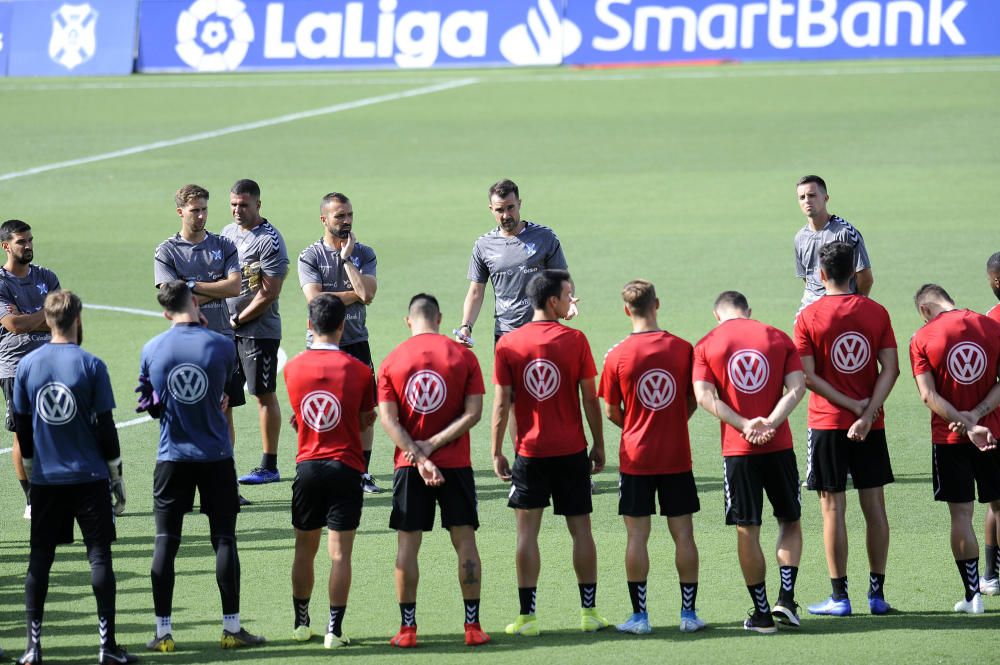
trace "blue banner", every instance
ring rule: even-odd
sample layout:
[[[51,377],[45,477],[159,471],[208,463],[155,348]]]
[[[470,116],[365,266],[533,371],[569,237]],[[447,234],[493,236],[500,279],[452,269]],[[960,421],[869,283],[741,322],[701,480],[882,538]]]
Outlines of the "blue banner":
[[[11,6],[10,39],[4,42],[9,45],[8,74],[14,76],[118,75],[132,73],[133,67],[138,5],[138,0],[36,0],[29,2],[15,1]]]
[[[11,5],[0,2],[0,76],[6,76],[7,70],[8,55],[10,48],[10,32],[9,27],[10,23]]]

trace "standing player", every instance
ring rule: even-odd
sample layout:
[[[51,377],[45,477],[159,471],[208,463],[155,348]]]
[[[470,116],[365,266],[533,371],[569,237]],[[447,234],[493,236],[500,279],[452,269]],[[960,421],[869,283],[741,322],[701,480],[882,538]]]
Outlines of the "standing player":
[[[26,503],[24,518],[31,519],[30,480],[22,465],[18,436],[15,431],[12,395],[15,374],[19,361],[28,353],[49,341],[51,336],[44,317],[43,306],[46,295],[60,288],[57,276],[45,268],[33,264],[33,237],[30,226],[21,220],[11,219],[0,225],[0,242],[6,254],[6,262],[0,270],[0,384],[6,403],[6,430],[14,433],[12,455],[15,471],[24,492]]]
[[[155,252],[153,266],[155,288],[173,280],[184,280],[195,296],[208,328],[225,336],[233,343],[234,358],[236,354],[235,338],[226,299],[238,296],[241,289],[241,271],[236,248],[230,240],[206,230],[209,191],[197,185],[190,184],[182,187],[175,193],[176,210],[181,222],[180,232],[160,243]],[[235,443],[235,432],[231,408],[244,405],[246,401],[242,375],[235,371],[227,384],[228,405],[225,411],[230,439]],[[241,497],[241,506],[250,503]]]
[[[648,541],[657,495],[675,545],[675,559],[681,590],[680,631],[692,633],[706,625],[696,614],[695,605],[698,583],[698,550],[694,539],[692,515],[700,506],[693,474],[687,421],[696,408],[691,382],[692,348],[689,343],[661,329],[657,321],[659,302],[652,282],[635,280],[625,285],[622,292],[626,314],[632,321],[632,334],[607,352],[600,382],[600,392],[608,419],[622,429],[620,447],[619,514],[623,516],[627,531],[626,564],[627,581],[633,612],[628,620],[617,626],[618,631],[639,634],[651,633],[647,610]]]
[[[855,248],[848,243],[836,242],[820,248],[820,276],[827,294],[801,311],[795,322],[795,340],[812,394],[809,401],[807,487],[818,492],[823,516],[825,549],[833,592],[828,600],[808,607],[809,613],[842,616],[851,614],[847,580],[846,482],[850,473],[867,526],[866,539],[870,570],[868,598],[871,614],[884,614],[891,610],[883,595],[889,538],[883,487],[894,480],[885,436],[883,406],[899,374],[896,342],[887,310],[872,300],[852,293],[851,284],[855,263]]]
[[[850,292],[866,296],[870,293],[874,280],[866,247],[861,233],[852,225],[842,218],[828,212],[827,205],[829,198],[825,181],[817,175],[808,175],[799,179],[796,191],[800,207],[807,220],[806,225],[795,235],[794,244],[796,263],[796,276],[802,279],[805,285],[800,310],[823,296],[826,291],[819,274],[820,262],[819,254],[820,248],[832,242],[843,242],[852,246],[855,275],[849,282]]]
[[[301,252],[298,259],[299,281],[308,305],[320,292],[334,293],[347,307],[344,334],[339,348],[367,365],[375,374],[366,325],[366,306],[372,302],[377,289],[376,271],[377,261],[374,249],[357,242],[353,232],[354,216],[352,204],[346,195],[332,191],[324,197],[321,203],[321,222],[324,228],[324,236]],[[362,432],[365,469],[362,479],[364,492],[381,493],[369,471],[374,435],[373,427]],[[307,346],[312,338],[307,334]]]
[[[933,484],[935,501],[948,502],[951,521],[951,546],[965,591],[964,598],[955,604],[954,611],[976,614],[984,612],[978,577],[979,549],[972,523],[976,488],[981,502],[990,504],[995,514],[1000,508],[1000,451],[996,447],[996,437],[1000,435],[1000,414],[995,410],[1000,402],[1000,384],[997,380],[1000,362],[1000,323],[971,311],[956,309],[953,301],[944,289],[934,284],[925,284],[915,294],[915,305],[926,324],[913,335],[910,344],[911,365],[921,398],[931,411],[931,437],[933,452]]]
[[[73,520],[79,524],[91,570],[91,584],[96,598],[100,641],[99,662],[103,665],[132,663],[139,660],[117,644],[115,634],[116,582],[112,563],[111,544],[116,538],[112,505],[108,493],[109,479],[124,499],[119,441],[112,414],[115,404],[106,364],[80,348],[82,302],[72,292],[57,290],[47,295],[43,311],[52,340],[24,357],[18,365],[14,388],[13,406],[23,461],[30,478],[34,518],[31,524],[29,564],[25,584],[28,642],[19,665],[42,664],[41,639],[45,600],[57,545],[73,543]]]
[[[416,647],[416,595],[419,578],[418,555],[424,533],[432,530],[436,503],[441,506],[442,526],[449,531],[458,559],[458,574],[465,610],[465,643],[471,646],[483,644],[491,639],[481,628],[479,619],[481,568],[475,533],[479,525],[474,476],[471,463],[469,430],[480,421],[485,389],[478,361],[470,350],[439,334],[441,315],[437,298],[423,293],[411,298],[406,321],[413,335],[385,358],[378,373],[381,424],[396,445],[392,512],[389,526],[398,532],[396,583],[403,625],[391,644],[401,647]]]
[[[801,362],[791,339],[782,331],[752,319],[751,310],[744,294],[730,290],[718,295],[712,311],[719,325],[695,345],[693,377],[695,393],[700,406],[720,420],[725,477],[726,523],[737,526],[739,563],[754,607],[743,628],[768,635],[777,631],[775,621],[793,627],[800,626],[794,592],[802,548],[800,486],[791,432],[786,419],[805,395],[805,381]],[[766,591],[766,562],[759,542],[765,492],[778,522],[777,558],[781,581],[777,604],[770,607]]]
[[[246,381],[248,390],[257,400],[263,452],[260,466],[238,479],[241,484],[263,484],[280,480],[277,464],[277,449],[281,423],[280,406],[276,396],[277,357],[281,336],[281,323],[278,300],[284,279],[288,270],[288,259],[283,238],[267,219],[260,216],[260,188],[256,182],[246,179],[235,182],[230,193],[230,205],[234,222],[223,229],[221,234],[236,246],[242,275],[240,296],[227,299],[231,326],[234,330],[239,358],[239,385]]]
[[[517,185],[509,179],[496,182],[489,189],[489,208],[499,226],[476,240],[472,252],[468,274],[470,286],[463,305],[463,321],[456,334],[458,340],[471,346],[473,329],[484,301],[486,282],[492,281],[495,296],[495,316],[494,335],[496,339],[532,320],[533,308],[527,293],[527,282],[542,269],[568,269],[559,240],[551,229],[522,219],[520,214],[521,202]],[[576,316],[577,299],[572,297],[567,319]]]
[[[324,525],[328,530],[328,550],[332,563],[329,582],[329,618],[324,645],[329,650],[351,643],[342,628],[352,577],[351,558],[356,531],[360,523],[362,504],[361,476],[363,472],[362,432],[373,425],[375,418],[371,368],[339,349],[338,343],[344,333],[346,309],[342,301],[333,294],[318,294],[309,304],[308,326],[314,336],[311,347],[285,364],[284,374],[298,439],[296,475],[292,491],[292,523],[295,529],[295,554],[291,572],[295,623],[292,637],[297,641],[308,641],[313,634],[310,624],[309,604],[314,582],[314,562]]]
[[[552,499],[553,513],[564,516],[572,539],[573,562],[581,599],[581,629],[589,633],[610,625],[596,610],[597,554],[591,528],[590,472],[599,473],[606,464],[600,407],[595,388],[596,370],[588,341],[582,332],[562,325],[558,320],[567,316],[572,303],[570,274],[562,270],[542,270],[528,283],[527,294],[535,311],[532,321],[496,342],[494,382],[496,386],[491,432],[494,471],[501,480],[512,481],[508,505],[515,510],[517,533],[516,563],[520,608],[517,619],[506,627],[506,633],[531,636],[540,634],[535,613],[537,581],[541,565],[538,538],[544,509]],[[512,405],[516,416],[515,457],[513,470],[502,450],[504,433]],[[580,408],[581,399],[594,444],[588,457]]]
[[[172,280],[161,283],[157,299],[172,327],[149,341],[143,348],[140,363],[140,398],[151,415],[160,419],[160,437],[153,482],[154,516],[156,530],[151,571],[156,626],[154,638],[146,644],[150,650],[168,652],[175,650],[172,632],[172,603],[175,578],[174,562],[180,545],[184,515],[193,510],[194,492],[199,490],[200,512],[208,516],[211,543],[216,555],[215,568],[222,604],[222,648],[236,648],[264,643],[264,638],[249,634],[240,624],[240,567],[236,537],[236,525],[239,506],[233,451],[224,412],[227,400],[226,390],[235,365],[231,339],[202,327],[197,296],[183,280]]]
[[[984,572],[980,582],[980,590],[985,595],[1000,596],[1000,547],[998,547],[998,524],[992,508],[988,503],[984,524],[984,540],[985,560],[983,568]],[[987,276],[995,296],[1000,300],[1000,252],[993,254],[988,260],[986,268]],[[996,304],[985,315],[1000,323],[1000,304]]]

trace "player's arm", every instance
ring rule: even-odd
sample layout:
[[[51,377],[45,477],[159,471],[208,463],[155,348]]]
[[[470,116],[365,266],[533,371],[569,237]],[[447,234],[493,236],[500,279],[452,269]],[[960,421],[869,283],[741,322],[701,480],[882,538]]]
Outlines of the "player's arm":
[[[878,359],[880,370],[869,402],[857,420],[849,429],[848,436],[855,440],[862,440],[866,437],[900,374],[899,367],[897,349],[893,347],[881,349],[878,354]]]
[[[814,392],[825,398],[834,404],[850,411],[857,416],[861,416],[868,402],[864,400],[856,400],[840,392],[828,382],[817,374],[815,368],[815,360],[813,356],[802,356],[801,359],[805,374],[806,386]]]
[[[619,428],[623,428],[624,422],[624,414],[620,403],[616,404],[606,401],[605,406],[604,413],[607,419]]]
[[[698,403],[694,393],[693,385],[689,385],[687,395],[687,415],[688,421],[693,415],[697,409]]]
[[[755,444],[766,443],[773,435],[773,428],[761,417],[750,419],[744,417],[729,406],[719,397],[716,386],[712,383],[707,381],[694,381],[693,388],[697,402],[700,406],[721,421],[729,425],[742,433],[745,439]]]
[[[379,403],[379,419],[383,429],[398,449],[410,454],[415,462],[420,462],[427,457],[409,434],[401,425],[398,418],[398,404],[393,401]]]
[[[873,273],[871,268],[866,268],[866,269],[856,272],[855,275],[856,290],[859,295],[867,296],[870,294],[874,281]]]
[[[511,481],[511,469],[508,461],[503,452],[503,443],[507,427],[511,405],[512,387],[496,385],[491,423],[491,454],[495,474],[502,480]]]
[[[790,415],[806,394],[805,372],[799,371],[788,373],[784,378],[785,392],[767,418],[768,423],[775,429],[787,420]]]
[[[241,289],[241,274],[239,271],[228,274],[226,278],[212,282],[196,281],[193,290],[198,299],[199,305],[209,301],[224,298],[231,298],[239,296]]]
[[[346,294],[353,294],[358,301],[368,305],[373,301],[377,288],[377,281],[375,275],[363,275],[357,267],[351,261],[347,260],[343,264],[348,277],[353,287],[352,291],[344,292],[340,292]],[[335,294],[340,298],[340,293]]]
[[[463,315],[462,324],[458,330],[467,337],[471,337],[472,329],[476,322],[480,313],[483,303],[485,295],[485,283],[471,281],[470,285],[463,304]],[[464,341],[459,339],[460,342]]]
[[[579,380],[579,388],[584,412],[592,437],[593,442],[589,456],[592,463],[592,473],[600,473],[605,465],[605,450],[603,434],[603,427],[600,406],[596,391],[596,382],[594,377]]]
[[[978,419],[996,408],[1000,401],[1000,383],[994,385],[983,401],[971,412],[965,412],[959,411],[937,391],[932,372],[924,372],[914,377],[922,400],[931,411],[950,423],[960,425],[960,431],[964,431],[974,445],[982,449],[988,449],[996,446],[996,441],[988,428],[977,425]]]
[[[481,420],[483,405],[483,395],[466,395],[464,402],[464,406],[462,414],[443,429],[434,435],[425,439],[432,451],[442,447],[457,439],[468,432]]]
[[[260,274],[260,289],[255,293],[253,298],[250,302],[238,315],[240,324],[253,320],[264,314],[268,307],[279,297],[284,280],[284,276]]]
[[[22,314],[12,305],[0,306],[2,309],[0,323],[8,332],[19,334],[27,333],[35,331],[45,331],[49,330],[44,317],[44,310],[40,310],[31,314]]]

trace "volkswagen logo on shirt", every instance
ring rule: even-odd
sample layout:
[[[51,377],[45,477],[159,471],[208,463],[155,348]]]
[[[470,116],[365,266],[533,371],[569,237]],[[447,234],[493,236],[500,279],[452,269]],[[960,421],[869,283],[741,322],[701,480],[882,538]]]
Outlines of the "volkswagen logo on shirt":
[[[208,379],[203,369],[196,365],[189,363],[184,363],[177,366],[169,373],[167,383],[170,394],[180,403],[188,405],[195,404],[203,399],[207,391],[208,385]]]
[[[336,396],[329,392],[321,390],[316,390],[307,394],[300,403],[300,410],[303,422],[312,429],[318,432],[325,432],[337,427],[341,417],[341,405]]]
[[[429,370],[423,370],[417,372],[410,377],[405,386],[405,395],[407,402],[414,411],[423,414],[429,414],[438,410],[446,400],[447,390],[444,380],[439,373]]]
[[[67,423],[75,417],[77,410],[75,398],[72,392],[65,384],[58,382],[50,382],[41,387],[36,394],[36,408],[39,415],[44,422],[50,425],[62,425]]]
[[[871,351],[868,339],[856,332],[847,332],[840,335],[835,339],[831,349],[831,359],[835,367],[843,373],[850,374],[858,372],[867,365],[871,355]]]
[[[974,383],[982,377],[986,368],[986,354],[983,348],[974,342],[963,342],[952,347],[947,356],[947,365],[949,373],[959,383],[966,385]]]
[[[559,387],[561,378],[559,370],[553,362],[545,359],[536,359],[527,363],[523,372],[523,379],[526,390],[538,401],[543,401],[553,395]]]
[[[651,369],[642,374],[638,382],[636,392],[641,403],[649,410],[658,411],[670,405],[674,399],[676,391],[676,382],[670,373],[661,369]]]
[[[730,358],[727,368],[730,379],[737,389],[746,394],[754,394],[762,390],[767,383],[769,376],[769,364],[766,357],[759,351],[751,349],[745,349],[735,352]]]

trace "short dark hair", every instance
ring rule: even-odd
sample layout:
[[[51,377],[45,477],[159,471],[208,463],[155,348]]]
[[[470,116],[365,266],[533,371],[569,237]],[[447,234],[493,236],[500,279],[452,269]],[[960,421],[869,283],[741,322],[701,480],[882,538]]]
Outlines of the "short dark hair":
[[[345,194],[338,192],[330,192],[323,197],[321,204],[321,212],[330,202],[336,201],[342,204],[350,203],[349,198]]]
[[[82,302],[78,296],[70,291],[59,289],[49,293],[44,302],[44,314],[46,322],[51,328],[63,333],[67,332],[80,316],[82,309]]]
[[[731,307],[744,312],[750,312],[750,307],[747,299],[741,292],[731,290],[720,293],[717,297],[713,305],[713,310],[717,310],[721,307]]]
[[[855,250],[849,243],[839,242],[830,242],[819,249],[819,262],[828,279],[837,284],[843,284],[849,281],[851,277],[855,272]]]
[[[242,179],[235,182],[230,191],[232,194],[241,195],[249,195],[255,198],[260,198],[260,187],[255,181],[248,179]]]
[[[936,284],[929,283],[921,286],[917,291],[914,297],[914,303],[918,308],[930,300],[941,300],[951,305],[955,305],[953,300],[943,287]]]
[[[314,331],[320,334],[331,334],[341,327],[345,319],[346,308],[341,299],[331,293],[319,293],[308,305],[308,317]]]
[[[209,192],[204,188],[195,184],[188,184],[179,188],[175,194],[175,201],[176,207],[181,208],[198,199],[209,200]]]
[[[987,262],[986,267],[988,272],[995,274],[1000,274],[1000,251],[990,256]]]
[[[161,284],[157,295],[157,300],[161,307],[168,312],[173,313],[179,313],[184,311],[188,306],[193,296],[192,292],[185,281],[177,279],[165,282]]]
[[[827,185],[824,179],[817,175],[805,175],[797,181],[796,187],[808,184],[816,184],[822,190],[824,194],[828,193]]]
[[[7,242],[11,240],[15,234],[20,234],[31,230],[31,227],[24,221],[16,219],[11,219],[4,222],[0,226],[0,242]]]
[[[519,198],[519,190],[517,185],[510,179],[503,179],[490,186],[488,194],[490,199],[495,196],[501,198],[505,198],[512,192],[515,198]]]
[[[655,288],[653,284],[647,280],[637,279],[629,282],[624,285],[622,292],[623,299],[632,313],[639,315],[645,315],[649,314],[655,303],[657,298]]]
[[[418,293],[411,298],[408,307],[408,312],[410,316],[419,316],[433,322],[440,313],[440,308],[439,303],[435,296],[425,293]]]
[[[526,293],[535,310],[544,310],[548,299],[552,297],[560,297],[562,290],[562,283],[571,280],[569,271],[554,269],[545,269],[531,278],[526,288]]]

